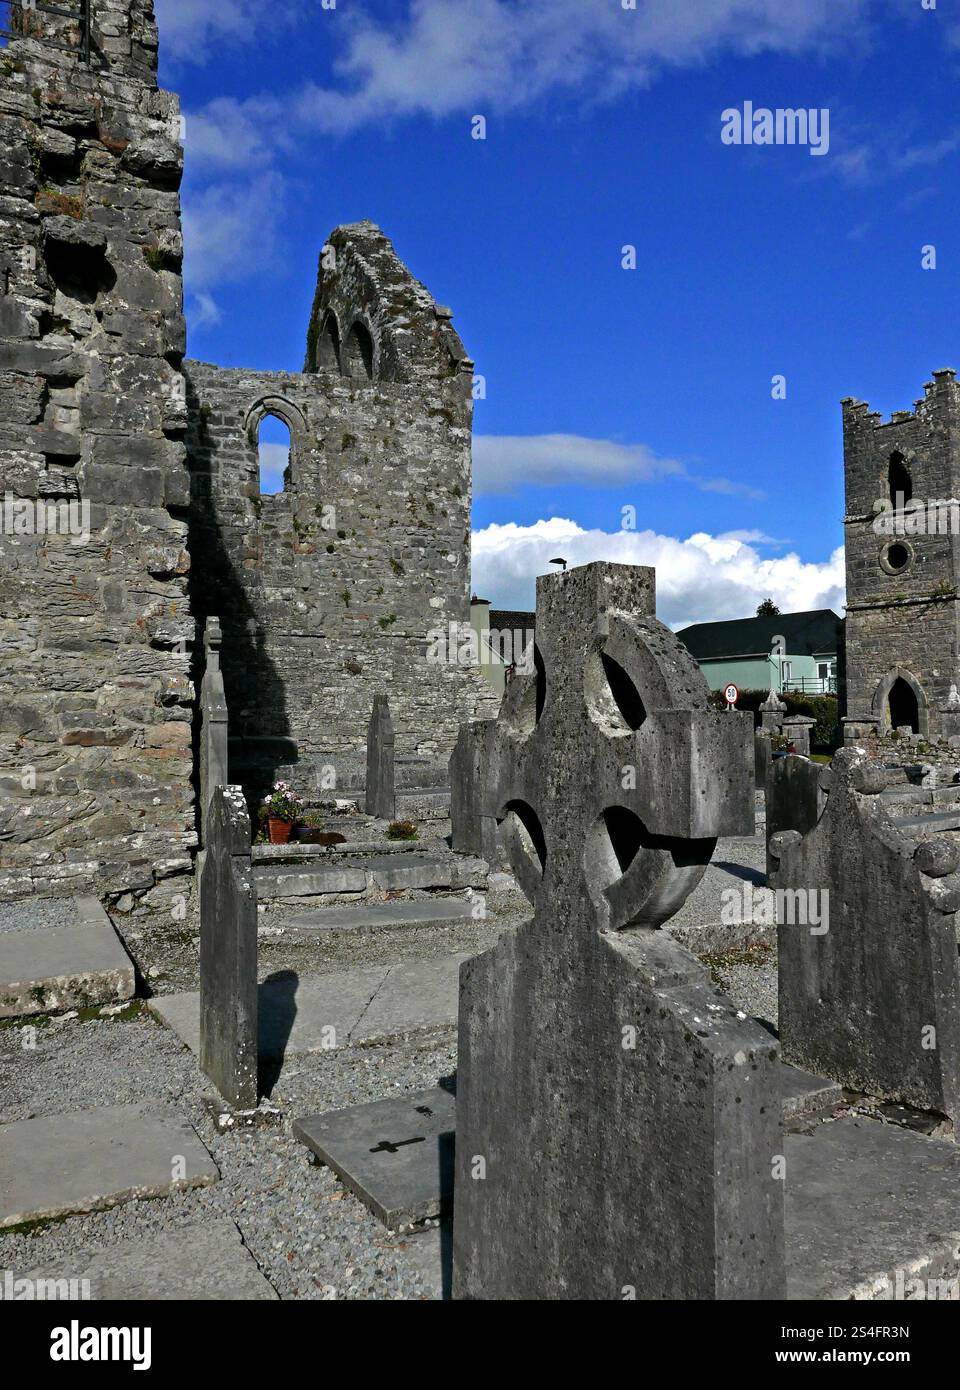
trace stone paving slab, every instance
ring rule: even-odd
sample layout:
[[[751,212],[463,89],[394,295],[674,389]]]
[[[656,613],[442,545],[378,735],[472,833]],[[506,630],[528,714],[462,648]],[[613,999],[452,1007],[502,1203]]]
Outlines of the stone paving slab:
[[[453,1163],[456,1108],[455,1096],[440,1087],[300,1119],[291,1126],[295,1136],[308,1146],[375,1215],[391,1229],[441,1215],[450,1208],[453,1194]]]
[[[398,928],[415,928],[422,925],[435,925],[441,922],[471,920],[474,902],[463,898],[439,898],[434,900],[398,900],[381,904],[372,903],[354,907],[330,907],[296,915],[278,927],[270,927],[270,935],[297,936],[309,939],[341,932],[369,933]]]
[[[259,996],[260,1056],[267,1058],[331,1050],[354,1043],[370,1043],[456,1024],[458,1008],[460,964],[470,953],[460,953],[433,960],[344,971],[302,979],[290,970],[261,983]],[[157,996],[148,1001],[150,1011],[171,1028],[195,1055],[199,1055],[199,992]]]
[[[74,926],[39,926],[34,929],[0,932],[0,1017],[18,1017],[119,1002],[132,998],[135,991],[135,968],[103,908],[95,897],[74,899]]]
[[[110,1248],[80,1252],[66,1264],[16,1273],[15,1277],[39,1281],[79,1280],[82,1296],[93,1300],[148,1301],[277,1300],[278,1294],[260,1270],[235,1223],[225,1217],[160,1235],[125,1240]]]
[[[899,1271],[903,1277],[956,1277],[960,1270],[960,1149],[954,1142],[931,1139],[900,1127],[852,1115],[817,1126],[811,1135],[785,1135],[787,1267],[788,1299],[891,1298]]]
[[[215,1163],[189,1123],[174,1112],[122,1105],[29,1119],[0,1126],[0,1228],[108,1207],[135,1198],[162,1196],[175,1190],[212,1184],[220,1177]]]

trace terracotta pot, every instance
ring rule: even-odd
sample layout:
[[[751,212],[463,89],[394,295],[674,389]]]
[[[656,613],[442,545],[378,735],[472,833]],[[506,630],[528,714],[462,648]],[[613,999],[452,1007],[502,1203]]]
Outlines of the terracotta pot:
[[[268,817],[268,828],[270,843],[276,845],[283,845],[289,842],[293,826],[292,822],[283,820],[273,817]]]

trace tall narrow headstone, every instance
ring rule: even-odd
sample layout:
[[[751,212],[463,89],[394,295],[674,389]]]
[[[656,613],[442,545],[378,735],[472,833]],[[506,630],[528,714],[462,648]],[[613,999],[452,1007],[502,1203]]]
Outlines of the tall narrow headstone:
[[[822,812],[806,833],[788,829],[770,838],[771,886],[790,894],[793,921],[779,920],[779,1035],[785,1060],[875,1096],[938,1112],[960,1123],[960,977],[955,920],[960,901],[960,848],[946,837],[916,840],[898,829],[884,807],[885,768],[856,747],[842,749],[833,760]],[[789,779],[789,770],[775,769],[774,777]],[[809,894],[818,894],[811,912]],[[813,766],[788,758],[800,768]]]
[[[201,888],[200,990],[200,1066],[227,1102],[238,1109],[253,1109],[257,1104],[258,1017],[257,968],[257,897],[252,873],[250,821],[242,789],[238,786],[220,786],[214,789],[209,811],[209,831]]]
[[[771,688],[765,701],[760,705],[761,721],[761,728],[772,736],[780,733],[787,707],[785,703],[781,701],[775,691]]]
[[[500,822],[506,853],[535,910],[534,919],[461,968],[454,1243],[454,1297],[487,1299],[774,1298],[784,1297],[783,1215],[778,1051],[775,1039],[717,994],[703,965],[659,929],[700,881],[720,833],[751,834],[754,826],[751,717],[709,709],[707,685],[687,650],[654,616],[654,572],[644,568],[596,564],[537,581],[537,672],[512,682],[495,728],[479,810]]]
[[[201,738],[200,757],[201,819],[201,841],[206,844],[210,803],[215,788],[228,783],[228,714],[220,658],[222,635],[219,617],[208,617],[204,633],[205,669],[201,685]]]
[[[365,806],[367,815],[392,820],[396,814],[395,783],[395,745],[393,725],[386,693],[379,690],[375,695],[373,709],[368,728]]]

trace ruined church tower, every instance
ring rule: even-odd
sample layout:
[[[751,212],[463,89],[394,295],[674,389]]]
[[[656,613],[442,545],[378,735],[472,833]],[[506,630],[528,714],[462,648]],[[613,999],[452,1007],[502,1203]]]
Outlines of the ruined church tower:
[[[924,736],[939,737],[960,733],[960,703],[954,694],[960,678],[960,544],[952,502],[960,501],[960,388],[953,370],[936,371],[913,411],[897,411],[887,423],[865,403],[848,398],[843,404],[846,505],[845,511],[847,600],[846,645],[848,713],[845,732],[848,739],[904,727]]]
[[[252,372],[185,360],[179,187],[184,164],[178,99],[157,87],[158,38],[152,0],[59,0],[59,15],[13,4],[9,45],[0,51],[0,502],[0,902],[33,893],[93,893],[116,904],[167,912],[189,893],[197,838],[198,680],[204,668],[199,624],[214,614],[223,621],[223,667],[232,740],[229,773],[253,798],[281,769],[309,794],[332,762],[349,779],[361,765],[374,694],[389,690],[400,758],[417,786],[441,787],[460,721],[493,712],[496,701],[477,668],[431,656],[437,635],[469,622],[472,365],[445,309],[407,270],[382,232],[370,221],[339,228],[325,241],[303,372]],[[278,495],[261,491],[257,431],[268,415],[288,424],[292,447],[285,485]]]

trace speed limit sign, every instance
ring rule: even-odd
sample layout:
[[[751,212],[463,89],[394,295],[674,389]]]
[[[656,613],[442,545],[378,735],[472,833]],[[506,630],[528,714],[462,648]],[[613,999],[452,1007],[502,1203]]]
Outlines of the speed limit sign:
[[[729,708],[733,709],[739,698],[740,692],[738,687],[734,683],[729,683],[724,689],[724,697],[727,702]]]

